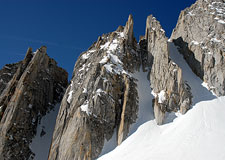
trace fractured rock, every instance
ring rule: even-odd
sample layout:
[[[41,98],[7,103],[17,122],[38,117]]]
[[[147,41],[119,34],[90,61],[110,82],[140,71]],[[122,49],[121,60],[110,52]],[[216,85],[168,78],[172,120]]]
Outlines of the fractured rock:
[[[150,79],[151,87],[153,90],[153,95],[155,96],[154,105],[154,112],[157,124],[162,124],[165,117],[166,112],[176,112],[181,109],[183,114],[190,108],[191,102],[191,98],[192,98],[190,90],[184,82],[182,78],[182,71],[177,64],[172,61],[169,56],[168,44],[168,40],[166,36],[165,37],[165,32],[162,28],[160,24],[156,19],[156,18],[151,15],[147,17],[146,26],[146,31],[145,38],[147,41],[147,50],[149,59],[149,63],[153,65],[151,66]]]
[[[174,42],[179,48],[180,53],[183,54],[184,58],[192,69],[194,73],[200,77],[204,82],[208,84],[208,88],[214,92],[218,96],[225,95],[225,65],[224,61],[225,53],[225,15],[225,4],[224,0],[199,0],[190,7],[182,11],[179,17],[176,27],[173,31],[171,38]]]
[[[8,160],[17,159],[21,160],[28,159],[34,157],[34,154],[31,150],[29,146],[31,144],[32,140],[36,134],[36,129],[38,124],[43,116],[49,111],[53,109],[53,105],[60,102],[64,89],[67,85],[68,81],[67,80],[68,75],[66,71],[59,67],[55,61],[47,56],[46,51],[46,47],[43,46],[35,52],[33,53],[31,48],[29,48],[25,57],[24,60],[18,63],[10,65],[6,65],[3,69],[5,68],[9,70],[12,76],[4,81],[8,83],[3,91],[0,96],[0,104],[1,108],[0,125],[0,159]],[[2,77],[1,73],[5,73],[6,72],[1,70],[0,75]]]
[[[137,117],[138,105],[137,93],[135,80],[131,75],[136,69],[139,62],[137,59],[138,55],[136,52],[137,44],[133,36],[133,19],[130,15],[128,21],[125,27],[120,26],[115,32],[102,35],[86,52],[82,53],[78,59],[74,68],[73,75],[70,85],[67,89],[61,104],[60,110],[57,119],[54,133],[49,156],[49,160],[74,159],[74,160],[87,159],[96,159],[100,154],[104,145],[105,140],[109,140],[115,131],[118,138],[117,143],[120,144],[128,135],[130,125],[135,122]]]

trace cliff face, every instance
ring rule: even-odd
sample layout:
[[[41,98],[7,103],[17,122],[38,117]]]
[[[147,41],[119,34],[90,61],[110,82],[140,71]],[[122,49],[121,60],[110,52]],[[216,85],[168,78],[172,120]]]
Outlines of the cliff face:
[[[50,152],[49,159],[76,159],[95,159],[100,154],[104,144],[105,139],[109,140],[112,136],[115,131],[117,135],[117,143],[120,144],[126,137],[129,131],[129,127],[137,118],[138,103],[135,79],[131,75],[136,68],[134,56],[135,57],[139,56],[136,53],[137,44],[133,36],[133,21],[132,16],[130,16],[126,25],[125,28],[121,26],[114,32],[102,35],[90,48],[79,57],[74,68],[73,76],[70,85],[67,89],[63,99],[57,119]]]
[[[176,64],[171,60],[169,55],[168,40],[166,36],[165,37],[165,32],[162,28],[159,22],[152,16],[148,16],[146,23],[146,33],[145,37],[147,41],[147,49],[151,66],[150,78],[151,88],[153,89],[153,93],[155,97],[154,104],[154,113],[156,120],[157,124],[163,124],[165,117],[166,112],[175,112],[180,111],[183,115],[190,108],[192,95],[191,97],[190,87],[183,81],[182,75],[182,71],[177,64]]]
[[[47,56],[46,51],[46,47],[42,47],[33,53],[31,48],[29,48],[23,61],[15,64],[10,65],[6,65],[0,72],[0,77],[4,77],[7,73],[8,76],[3,79],[4,84],[8,83],[4,87],[0,88],[5,90],[1,92],[0,99],[0,115],[1,113],[0,120],[1,120],[0,125],[0,159],[8,160],[17,159],[32,159],[34,155],[29,147],[32,141],[32,139],[35,135],[37,126],[43,116],[52,109],[54,108],[54,104],[60,102],[65,87],[67,87],[67,72],[57,66],[56,62],[52,59]]]
[[[0,93],[4,92],[3,91],[6,87],[9,81],[10,81],[17,70],[19,65],[22,63],[20,62],[13,64],[6,64],[0,71]]]
[[[225,53],[225,32],[224,34],[225,26],[225,14],[224,16],[225,9],[225,5],[224,0],[198,0],[195,4],[181,12],[178,21],[177,25],[172,34],[171,39],[173,39],[175,44],[178,46],[180,51],[183,55],[187,62],[195,73],[203,80],[207,83],[209,89],[213,91],[217,96],[225,95],[225,65],[224,61]]]

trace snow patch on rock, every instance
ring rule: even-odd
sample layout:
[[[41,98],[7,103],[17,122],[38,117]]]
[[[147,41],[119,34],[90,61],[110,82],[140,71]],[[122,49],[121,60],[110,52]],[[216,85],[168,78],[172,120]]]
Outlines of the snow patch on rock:
[[[80,106],[82,112],[83,111],[84,112],[88,115],[90,115],[89,106],[89,101],[85,101],[83,105]]]
[[[71,90],[68,95],[69,95],[67,99],[67,102],[70,104],[72,100],[72,98],[73,90]]]
[[[161,93],[158,94],[158,103],[163,103],[166,99],[165,95],[166,95],[165,91],[163,90],[159,92]]]

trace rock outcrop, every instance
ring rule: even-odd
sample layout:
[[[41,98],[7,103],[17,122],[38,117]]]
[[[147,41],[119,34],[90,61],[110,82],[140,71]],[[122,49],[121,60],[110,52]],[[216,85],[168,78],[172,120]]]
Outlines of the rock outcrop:
[[[224,60],[225,56],[225,9],[225,4],[224,0],[199,0],[189,8],[182,11],[179,17],[176,27],[173,31],[171,38],[178,47],[179,45],[179,50],[183,55],[185,59],[194,72],[206,83],[208,84],[208,88],[214,92],[218,96],[225,95],[225,64]]]
[[[32,139],[35,135],[37,126],[43,116],[52,109],[53,109],[55,104],[60,102],[65,89],[67,86],[68,81],[67,79],[68,75],[66,71],[59,67],[55,61],[47,56],[46,51],[46,47],[43,46],[34,53],[31,48],[29,48],[23,61],[15,64],[5,66],[0,72],[0,76],[5,86],[1,86],[0,101],[0,154],[0,159],[5,160],[10,160],[14,159],[16,160],[33,159],[34,154],[29,147],[32,141]]]
[[[145,38],[147,41],[147,51],[149,56],[149,62],[151,65],[150,79],[151,87],[153,91],[153,95],[155,96],[154,105],[154,113],[156,120],[157,124],[163,124],[166,112],[175,112],[180,111],[183,115],[190,108],[192,95],[191,97],[190,87],[183,81],[182,76],[182,71],[177,64],[172,61],[169,56],[168,44],[168,40],[166,36],[165,37],[165,32],[162,28],[159,22],[151,15],[147,17],[146,26],[146,31]]]
[[[9,81],[10,81],[17,70],[19,65],[22,63],[20,62],[12,64],[6,64],[0,71],[0,93],[4,92],[3,91],[6,87]]]
[[[133,21],[132,16],[130,16],[126,25],[125,28],[121,26],[114,32],[102,35],[86,52],[82,53],[78,59],[74,68],[73,75],[70,85],[67,89],[61,104],[60,110],[57,119],[51,147],[49,156],[49,160],[73,159],[75,160],[86,159],[95,159],[99,156],[104,145],[105,140],[109,140],[116,131],[117,137],[117,143],[120,144],[126,137],[129,131],[130,125],[135,122],[137,117],[138,105],[137,93],[135,80],[131,74],[137,68],[134,57],[138,57],[136,51],[137,45],[133,35]]]

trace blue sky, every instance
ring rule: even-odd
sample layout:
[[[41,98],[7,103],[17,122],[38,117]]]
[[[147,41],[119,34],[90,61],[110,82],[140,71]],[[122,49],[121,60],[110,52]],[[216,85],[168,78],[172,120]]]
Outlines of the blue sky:
[[[148,15],[152,14],[159,20],[167,35],[169,37],[177,22],[180,11],[194,3],[196,0],[111,0],[45,0],[0,0],[0,68],[2,68],[5,64],[19,61],[24,58],[27,48],[32,47],[34,51],[41,46],[46,44],[48,55],[56,60],[60,66],[67,70],[71,76],[75,62],[80,53],[88,49],[95,40],[101,35],[116,30],[119,25],[125,25],[129,14],[132,14],[134,19],[134,32],[137,39],[140,35],[144,35],[146,19]]]

